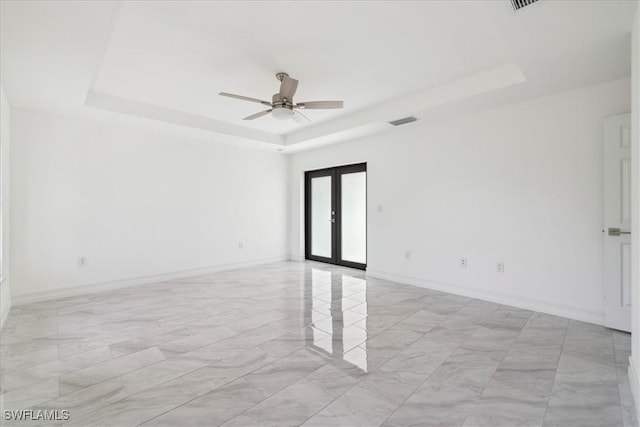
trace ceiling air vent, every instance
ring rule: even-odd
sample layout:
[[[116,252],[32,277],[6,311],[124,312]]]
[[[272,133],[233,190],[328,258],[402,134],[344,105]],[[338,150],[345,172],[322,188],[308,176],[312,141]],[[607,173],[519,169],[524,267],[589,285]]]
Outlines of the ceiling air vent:
[[[398,126],[417,121],[417,118],[416,118],[412,116],[408,116],[408,117],[403,118],[388,122],[390,124],[394,126]]]
[[[530,5],[538,1],[539,0],[510,0],[515,11]]]

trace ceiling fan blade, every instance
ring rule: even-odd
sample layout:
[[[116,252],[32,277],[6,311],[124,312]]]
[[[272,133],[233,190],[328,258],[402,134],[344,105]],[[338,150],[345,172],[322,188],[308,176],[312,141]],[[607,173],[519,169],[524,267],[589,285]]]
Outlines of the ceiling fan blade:
[[[343,108],[343,101],[313,101],[309,102],[303,102],[295,104],[295,108],[308,109],[334,109]]]
[[[291,78],[287,76],[284,76],[281,83],[279,94],[281,99],[285,98],[289,101],[291,101],[297,89],[298,84],[298,80]]]
[[[265,110],[254,114],[246,117],[242,120],[252,120],[263,116],[266,115],[272,111],[272,109],[268,109],[270,110]]]
[[[311,120],[307,117],[298,111],[293,111],[293,116],[292,116],[295,121],[301,124],[306,124],[311,123]]]
[[[255,98],[238,95],[229,93],[221,92],[219,95],[232,98],[253,102],[260,103],[264,105],[271,106],[271,102],[266,101]]]

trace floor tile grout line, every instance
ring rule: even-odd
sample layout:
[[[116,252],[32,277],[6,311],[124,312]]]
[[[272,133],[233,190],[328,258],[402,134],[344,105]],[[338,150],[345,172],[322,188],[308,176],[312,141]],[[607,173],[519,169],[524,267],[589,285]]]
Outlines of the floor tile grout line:
[[[426,378],[418,385],[414,391],[408,397],[404,399],[403,403],[398,406],[381,424],[383,424],[396,413],[401,406],[404,405],[409,398],[414,395],[417,390],[421,388],[424,383],[428,381],[433,374],[437,368]],[[471,298],[471,300],[457,311],[451,314],[441,321],[437,326],[438,326],[448,318],[453,316],[473,301],[475,300]],[[484,319],[486,320],[497,311],[501,309],[500,307],[508,307],[501,304],[496,304],[496,308],[488,314]],[[468,340],[465,340],[454,350],[450,353],[449,357],[460,349]],[[486,384],[485,386],[479,395],[478,398],[480,397],[486,388]],[[504,358],[513,345],[513,342],[509,349],[505,354]],[[445,359],[438,367],[445,363],[447,359]],[[488,383],[495,373],[495,370],[487,383]],[[468,338],[472,338],[473,334]],[[481,327],[479,326],[476,331]],[[520,331],[525,327],[523,326]],[[526,327],[526,322],[525,325]],[[475,330],[474,333],[475,335]],[[515,338],[514,341],[515,343]]]
[[[191,371],[187,372],[183,374],[178,377],[173,378],[163,382],[146,389],[141,390],[133,394],[129,394],[123,382],[123,387],[128,395],[117,401],[111,402],[106,406],[120,402],[129,398],[134,397],[151,389],[156,387],[160,387],[170,382],[178,379],[185,375],[189,374],[199,369],[211,366],[212,365],[205,365],[204,367],[195,369]],[[145,368],[170,359],[165,359],[154,363],[137,369],[105,380],[93,385],[84,388],[76,391],[76,392],[81,391],[89,387],[103,383],[111,380],[120,379],[122,382],[122,376],[135,371]],[[165,412],[165,413],[184,405],[210,392],[221,387],[230,383],[236,380],[241,377],[231,379],[231,380],[201,395],[197,395],[192,399],[177,406]],[[81,418],[86,418],[90,415],[96,412],[105,407],[105,406],[93,410],[88,413],[83,415]],[[143,424],[156,417],[143,421],[141,424]],[[70,393],[66,393],[65,395],[72,394]],[[191,389],[189,390],[193,393]]]
[[[436,370],[445,363],[447,359],[445,359],[420,383],[419,383],[412,393],[404,399],[402,403],[395,408],[393,412],[386,417],[379,425],[380,426],[382,425],[392,417],[424,384],[424,383],[428,381]],[[443,319],[434,326],[430,331],[439,326],[445,321],[456,314],[465,307],[469,305],[475,299],[469,299],[461,308],[450,314]],[[447,357],[447,358],[456,352],[466,341],[462,341]],[[499,309],[499,305],[496,305],[496,308],[490,313],[492,314]],[[422,336],[424,336],[429,332],[427,332]]]
[[[141,422],[139,425],[142,425],[162,416],[179,408],[188,404],[193,401],[198,399],[214,391],[224,387],[242,378],[243,377],[236,377],[200,395],[194,392],[188,386],[189,390],[197,396],[177,406],[152,417]],[[259,367],[255,370],[260,369]],[[173,381],[171,380],[166,382]]]
[[[361,380],[348,389],[339,396],[332,400],[305,420],[302,424],[310,419],[339,398],[346,394],[351,390],[357,386],[363,380]],[[419,311],[423,310],[420,309],[395,323],[387,328],[378,332],[378,334],[374,334],[371,338],[372,338],[389,329],[395,326],[399,323],[407,318],[412,316]],[[225,423],[233,419],[242,415],[248,411],[262,402],[261,401],[244,410],[243,412],[236,415],[226,420],[225,419]],[[263,401],[280,392],[290,386],[306,378],[316,370],[310,373],[304,377],[273,394],[270,396],[266,397]],[[330,364],[333,359],[331,359],[326,363],[317,369],[321,369],[326,366]],[[367,338],[366,342],[370,338]],[[350,349],[350,351],[354,349]]]
[[[265,396],[265,398],[258,402],[246,408],[241,412],[231,417],[226,419],[221,425],[223,425],[228,422],[236,418],[241,416],[270,398],[305,379],[315,371],[314,371],[296,381],[296,382],[292,383],[272,394],[268,396]],[[326,405],[322,409],[335,401],[338,397],[332,400]],[[321,369],[329,364],[327,363],[315,370]],[[307,421],[310,417],[301,424]]]
[[[321,408],[316,411],[310,416],[299,425],[302,425],[331,405],[334,402],[346,394],[358,385],[363,380],[360,380],[347,389],[342,393],[338,396],[337,396]],[[313,372],[303,378],[306,379],[309,375],[313,374]],[[324,366],[320,368],[318,370],[323,368]],[[325,367],[326,366],[330,364],[329,362]]]
[[[529,317],[523,327],[519,329],[518,334],[513,340],[510,345],[508,349],[503,357],[500,362],[502,363],[507,356],[508,356],[516,342],[518,338],[522,333],[522,332],[526,327],[527,324],[531,318],[532,317]],[[486,389],[486,385],[481,392],[479,397],[482,397]],[[495,372],[499,369],[496,369],[492,375],[489,380],[489,383],[491,380],[495,376]]]
[[[74,393],[103,382],[112,379],[119,378],[125,375],[148,367],[164,361],[169,359],[165,358],[141,367],[108,378],[98,383],[83,387],[81,389],[70,392],[58,397],[62,397]],[[59,379],[65,375],[72,374],[82,370],[95,367],[101,365],[129,356],[145,351],[149,350],[153,348],[157,348],[157,346],[152,346],[139,351],[120,356],[104,361],[98,363],[57,377]],[[159,348],[157,350],[161,352]]]
[[[122,376],[141,370],[168,360],[175,360],[173,359],[166,358],[158,361],[130,371],[128,371],[125,373],[108,378],[95,384],[90,385],[74,391],[60,395],[60,391],[57,398],[64,397],[69,395],[106,382],[111,380],[120,379],[126,394],[128,395],[117,401],[109,403],[111,404],[116,403],[139,394],[147,391],[153,388],[161,386],[166,384],[192,372],[202,368],[198,368],[191,371],[186,372],[178,377],[173,378],[158,384],[146,389],[141,390],[135,393],[131,394],[127,391],[123,381],[122,380]],[[153,346],[140,350],[140,351],[131,353],[117,357],[108,361],[101,362],[95,365],[89,366],[90,367],[96,366],[101,364],[137,353],[148,350],[152,348],[157,348],[161,352],[158,346]],[[83,418],[90,414],[86,413]],[[59,377],[54,377],[59,379],[62,376],[57,376]],[[204,366],[205,367],[210,366],[210,364]],[[78,370],[86,369],[87,368],[82,368]],[[95,412],[94,410],[89,413]],[[102,408],[98,408],[98,410]],[[59,386],[60,388],[60,381]]]
[[[504,362],[504,361],[511,351],[516,342],[518,338],[522,333],[522,332],[527,326],[532,317],[535,312],[532,312],[532,314],[527,320],[527,321],[519,331],[518,335],[514,339],[502,359],[500,363]],[[489,379],[487,383],[477,398],[481,399],[487,389],[487,387],[501,366],[499,364],[498,366]],[[566,334],[566,328],[565,331]],[[468,417],[465,420],[466,423],[466,420]],[[544,420],[544,415],[543,418]]]
[[[270,396],[268,396],[263,400],[255,404],[241,412],[226,420],[223,424],[235,418],[239,417],[248,411],[252,408],[258,405],[263,401],[280,392],[294,384],[295,384],[304,379],[305,379],[314,372],[318,370],[323,368],[328,365],[334,365],[331,363],[334,359],[332,358],[325,364],[294,383],[289,385],[275,393]],[[364,379],[359,381],[346,390],[341,394],[329,402],[305,420],[302,424],[303,424],[341,397],[346,394],[361,383]],[[401,322],[414,315],[418,312],[424,310],[429,305],[425,305],[424,307],[413,312],[404,318],[397,321],[397,322],[373,335],[372,338],[387,330],[392,328]],[[423,337],[426,334],[422,334]],[[369,336],[366,341],[368,341]],[[349,351],[354,350],[350,349]]]
[[[622,403],[622,395],[621,384],[617,359],[618,354],[617,353],[614,336],[614,332],[612,332],[611,335],[612,344],[614,357],[614,365],[615,365],[618,394],[618,400],[620,411],[621,419],[624,423],[624,409]]]
[[[142,422],[141,424],[143,424],[150,421],[189,403],[207,394],[223,387],[231,383],[244,378],[263,368],[283,359],[292,354],[307,347],[302,347],[295,350],[274,360],[267,364],[257,367],[253,370],[242,375],[231,379],[225,383],[214,388],[180,405]],[[259,402],[251,406],[252,407],[274,395],[291,385],[291,384],[268,396],[258,390],[265,398]],[[226,422],[233,418],[240,415],[250,408],[248,408],[240,413],[224,421]],[[208,365],[202,368],[210,367],[214,365],[214,364]],[[179,377],[168,381],[169,382],[181,377]],[[323,367],[328,363],[318,368],[319,369]]]
[[[80,370],[95,366],[99,364],[106,362],[117,359],[112,357],[111,359],[97,363],[98,364],[91,365],[84,368],[79,368],[64,374],[60,375],[53,376],[48,378],[43,378],[39,381],[25,385],[19,387],[13,390],[6,392],[12,392],[21,390],[27,387],[31,387],[39,383],[44,381],[48,381],[54,379],[60,379],[62,376],[74,373]],[[35,365],[16,371],[11,372],[10,374],[16,374],[23,371],[36,368],[39,366],[58,361],[67,361],[74,358],[86,353],[99,349],[100,347],[81,352],[73,355],[72,357],[64,359],[58,359],[52,360]],[[58,396],[59,398],[70,393],[66,393]],[[109,350],[109,351],[111,355],[111,351]],[[3,376],[7,374],[3,374]]]
[[[542,420],[543,425],[544,425],[548,410],[556,383],[559,365],[564,351],[564,346],[566,339],[571,324],[572,323],[568,322],[565,331],[562,344],[560,348],[560,353],[558,357],[558,362],[557,362],[552,384],[547,401],[544,414]]]
[[[233,382],[252,374],[253,373],[288,356],[304,348],[303,346],[302,348],[295,350],[292,352],[275,359],[269,363],[258,367],[251,371],[238,377],[232,378],[228,381],[204,393],[199,395],[191,390],[196,396],[192,399],[164,412],[161,414],[153,417],[142,422],[141,424],[143,424],[150,421],[189,403],[211,392],[221,388]],[[202,369],[208,367],[213,367],[217,361],[180,376],[169,380],[153,387],[158,387],[163,385],[167,383],[178,379],[185,375],[186,375],[199,369]],[[270,397],[272,396],[265,396],[265,399],[261,400],[261,402]],[[237,354],[239,354],[249,349],[244,349]],[[147,390],[144,390],[135,394],[139,394]],[[278,391],[278,392],[283,390],[284,388]],[[251,347],[254,348],[259,348],[257,347]]]
[[[512,347],[517,337],[516,337],[509,347],[509,348],[496,368],[492,373],[480,392],[476,397],[474,401],[474,409],[478,402],[481,398],[488,385],[495,374],[501,363],[504,359]],[[485,320],[487,319],[496,312],[502,308],[499,307],[506,307],[499,303],[496,308]],[[469,413],[462,422],[462,426],[466,422],[470,415]],[[524,326],[518,330],[520,334]],[[459,348],[463,346],[466,341],[461,344]],[[528,318],[527,321],[528,323]]]

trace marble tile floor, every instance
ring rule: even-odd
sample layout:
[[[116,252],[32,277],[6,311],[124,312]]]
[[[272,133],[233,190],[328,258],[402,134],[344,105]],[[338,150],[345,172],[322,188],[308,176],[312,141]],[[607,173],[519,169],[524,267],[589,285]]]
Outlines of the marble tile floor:
[[[359,271],[317,263],[282,262],[273,264],[14,307],[1,333],[0,356],[2,425],[147,426],[485,426],[637,426],[626,373],[630,346],[630,335],[586,323],[368,277]],[[68,421],[8,421],[3,410],[69,410]]]

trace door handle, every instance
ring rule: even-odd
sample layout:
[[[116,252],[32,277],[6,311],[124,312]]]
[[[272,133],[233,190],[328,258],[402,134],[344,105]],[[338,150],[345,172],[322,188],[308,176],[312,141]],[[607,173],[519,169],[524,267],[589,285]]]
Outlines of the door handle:
[[[332,218],[328,220],[331,222],[334,223],[336,222],[335,219],[336,218]]]
[[[631,234],[631,232],[629,231],[621,231],[620,228],[608,228],[608,235],[611,236],[619,236],[622,234]]]

